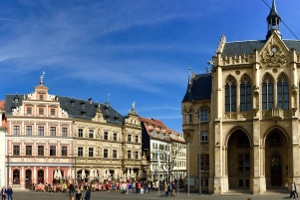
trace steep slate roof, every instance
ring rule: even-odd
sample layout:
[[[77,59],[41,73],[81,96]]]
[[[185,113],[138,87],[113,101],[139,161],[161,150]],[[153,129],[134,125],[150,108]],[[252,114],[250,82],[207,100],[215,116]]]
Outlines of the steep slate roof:
[[[139,115],[138,119],[142,124],[146,132],[149,137],[154,138],[159,140],[170,141],[174,141],[182,143],[186,143],[182,134],[170,129],[160,120],[152,118],[150,119],[144,117],[140,117]],[[167,136],[169,137],[161,137],[162,134]],[[158,133],[157,135],[153,134],[153,132]]]
[[[210,74],[201,74],[197,75],[190,80],[192,82],[189,84],[182,102],[190,101],[201,100],[209,99],[211,98],[212,86],[212,78]]]
[[[82,119],[87,120],[91,120],[95,115],[99,103],[90,102],[86,100],[83,100],[71,98],[67,97],[57,96],[61,108],[67,112],[70,118]],[[122,125],[124,118],[121,114],[116,111],[108,104],[101,104],[101,109],[104,119],[109,123]],[[27,98],[27,95],[21,95],[17,94],[15,95],[6,95],[6,109],[5,107],[6,112],[6,116],[11,116],[12,114],[12,107],[16,108],[22,105],[23,98]],[[19,99],[18,103],[14,102],[15,97]],[[83,104],[85,104],[84,108],[83,109]]]
[[[258,40],[256,41],[250,41],[230,42],[226,42],[224,46],[224,48],[221,54],[224,56],[243,55],[248,56],[250,53],[251,55],[256,48],[259,52],[262,49],[266,42],[266,40]],[[283,41],[288,48],[288,49],[292,49],[292,48],[296,49],[297,52],[300,52],[300,42],[296,40],[283,40]]]

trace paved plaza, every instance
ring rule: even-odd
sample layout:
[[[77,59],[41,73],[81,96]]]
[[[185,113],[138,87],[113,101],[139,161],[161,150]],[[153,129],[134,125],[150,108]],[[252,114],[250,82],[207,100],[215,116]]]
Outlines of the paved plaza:
[[[169,197],[167,198],[177,200],[175,199],[193,200],[197,199],[210,200],[247,200],[249,197],[253,200],[265,200],[286,199],[290,198],[288,193],[278,193],[272,192],[274,193],[268,193],[261,195],[255,195],[244,193],[228,193],[224,195],[217,195],[203,194],[201,195],[193,193],[188,194],[186,193],[180,193],[175,197]],[[146,200],[161,199],[168,199],[162,196],[164,192],[159,193],[157,192],[152,192],[148,194],[135,194],[137,193],[125,195],[118,192],[92,192],[91,200],[118,200],[120,199],[125,200],[127,199],[130,200],[138,200],[142,199]],[[69,197],[67,193],[51,193],[43,192],[21,191],[14,191],[13,200],[69,200]]]

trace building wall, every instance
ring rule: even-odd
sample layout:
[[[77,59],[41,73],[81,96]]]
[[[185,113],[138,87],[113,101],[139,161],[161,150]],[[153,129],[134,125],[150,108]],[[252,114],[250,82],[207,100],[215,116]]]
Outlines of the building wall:
[[[295,162],[299,157],[299,115],[298,111],[299,105],[299,80],[300,74],[299,67],[300,55],[293,49],[287,49],[277,32],[274,32],[260,50],[254,50],[250,56],[231,57],[224,57],[218,54],[213,58],[214,67],[211,74],[213,82],[211,99],[188,102],[183,102],[182,106],[183,116],[183,127],[185,136],[189,142],[189,156],[190,178],[199,179],[199,164],[193,160],[198,157],[199,152],[193,150],[200,149],[201,154],[209,153],[209,173],[201,169],[202,180],[208,178],[208,185],[202,184],[202,190],[207,192],[221,194],[232,189],[246,189],[255,194],[260,194],[278,187],[285,188],[293,181],[300,184],[299,173],[300,168]],[[241,110],[241,84],[247,77],[251,86],[251,110],[247,111]],[[225,105],[226,85],[236,83],[236,110],[228,112]],[[274,95],[274,105],[264,109],[263,83],[266,79],[274,82],[274,90],[269,91],[268,96]],[[210,121],[206,123],[195,121],[194,114],[204,106],[208,106],[210,110]],[[279,103],[282,99],[276,94],[285,80],[288,86],[282,90],[286,95],[287,108],[283,108]],[[199,148],[199,127],[201,131],[209,130],[208,143],[202,143]],[[276,46],[279,50],[278,54],[270,54],[271,49]],[[195,180],[195,185],[191,186],[191,190],[198,190],[199,185]],[[221,41],[220,47],[226,43]]]

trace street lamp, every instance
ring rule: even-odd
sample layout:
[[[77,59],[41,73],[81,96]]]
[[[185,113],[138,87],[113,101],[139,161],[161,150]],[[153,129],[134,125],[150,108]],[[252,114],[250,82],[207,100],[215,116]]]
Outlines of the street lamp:
[[[198,151],[199,157],[198,155],[199,159],[198,157],[199,162],[198,160],[199,164],[198,162],[199,168],[199,178],[198,182],[199,186],[199,194],[200,196],[202,192],[201,189],[202,191],[201,184],[201,109],[199,109],[198,112],[198,124],[199,122],[198,127],[198,144],[199,142],[198,146],[199,145]]]

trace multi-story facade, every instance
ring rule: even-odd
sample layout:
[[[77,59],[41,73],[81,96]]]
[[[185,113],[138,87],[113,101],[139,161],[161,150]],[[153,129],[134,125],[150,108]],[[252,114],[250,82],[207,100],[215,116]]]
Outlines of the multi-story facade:
[[[281,19],[278,15],[274,1],[267,19],[268,32],[265,39],[254,41],[227,42],[226,37],[222,36],[216,54],[212,59],[212,69],[211,74],[201,75],[193,75],[189,81],[188,87],[182,103],[183,127],[184,134],[189,144],[189,158],[190,176],[195,182],[191,186],[191,190],[200,190],[212,193],[221,194],[233,189],[245,189],[255,194],[260,194],[275,188],[285,188],[292,182],[300,183],[300,169],[298,162],[300,156],[299,139],[300,75],[300,48],[299,41],[283,39],[280,32]],[[201,185],[199,185],[199,177],[201,177]]]
[[[156,180],[160,181],[167,180],[183,179],[186,175],[186,147],[185,140],[182,134],[176,132],[166,127],[162,121],[155,119],[148,119],[143,117],[139,117],[139,119],[142,124],[142,145],[143,151],[149,164],[147,175],[151,180]]]
[[[6,164],[9,169],[8,178],[8,184],[21,188],[29,188],[32,183],[44,183],[48,182],[52,183],[70,174],[72,169],[72,161],[70,156],[72,151],[72,121],[69,117],[67,112],[61,108],[58,97],[48,94],[48,87],[44,86],[43,81],[43,74],[40,81],[40,85],[36,86],[33,93],[26,95],[7,95],[5,100],[6,106],[7,130],[6,143],[7,150],[6,155],[7,157]]]
[[[23,95],[6,95],[5,104],[5,120],[1,127],[1,136],[4,142],[1,146],[5,149],[1,152],[6,152],[0,158],[3,164],[4,169],[0,166],[0,172],[8,170],[7,177],[1,175],[1,181],[5,178],[7,179],[3,184],[11,185],[15,188],[29,188],[32,183],[39,183],[43,184],[48,183],[53,184],[62,180],[70,180],[79,182],[84,181],[120,181],[130,179],[140,179],[142,175],[142,150],[141,126],[133,103],[131,110],[127,116],[123,116],[112,108],[109,103],[101,104],[92,102],[92,99],[84,100],[52,95],[48,94],[48,88],[44,84],[44,74],[40,78],[40,84],[36,86],[31,94]]]

